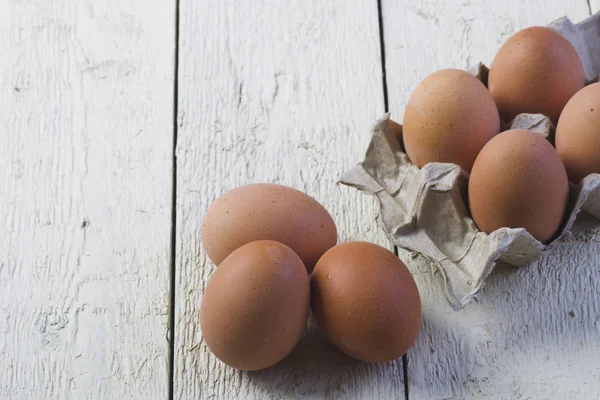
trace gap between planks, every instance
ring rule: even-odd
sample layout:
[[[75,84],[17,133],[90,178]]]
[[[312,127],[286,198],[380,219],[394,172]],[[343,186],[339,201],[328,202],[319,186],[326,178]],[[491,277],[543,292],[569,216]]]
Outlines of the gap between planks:
[[[384,29],[382,9],[382,0],[377,0],[378,27],[379,31],[382,78],[382,83],[384,106],[385,113],[389,112],[388,92],[387,81],[387,75],[385,59],[385,44]],[[402,356],[402,360],[404,383],[405,400],[409,400],[408,370],[408,352]],[[399,257],[398,248],[394,243],[393,245],[393,250],[396,257]]]
[[[175,334],[175,313],[176,291],[176,261],[177,209],[176,205],[177,195],[177,157],[178,119],[178,88],[179,66],[179,24],[180,4],[179,0],[175,0],[175,32],[174,39],[175,43],[174,52],[174,63],[173,110],[172,123],[173,127],[172,184],[171,234],[170,243],[171,250],[170,255],[170,280],[168,337],[169,344],[168,365],[168,399],[173,400],[174,396]]]

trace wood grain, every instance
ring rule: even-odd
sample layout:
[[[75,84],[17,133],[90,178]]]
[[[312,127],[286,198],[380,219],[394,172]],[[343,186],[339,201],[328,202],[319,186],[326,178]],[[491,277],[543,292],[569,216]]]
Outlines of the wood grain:
[[[274,182],[293,186],[316,198],[331,212],[338,226],[340,241],[363,240],[389,244],[373,222],[377,208],[375,201],[347,188],[335,185],[337,178],[361,159],[368,143],[372,123],[384,112],[377,11],[377,3],[372,0],[323,2],[316,0],[295,3],[234,1],[204,2],[182,0],[180,30],[179,127],[177,153],[177,239],[175,399],[364,398],[404,399],[401,359],[384,365],[365,364],[351,359],[332,349],[312,325],[293,353],[281,363],[262,372],[244,373],[229,368],[215,358],[203,342],[199,326],[199,312],[202,293],[214,268],[202,249],[200,234],[201,220],[210,203],[227,190],[252,182]]]
[[[169,232],[171,224],[173,63],[174,43],[174,1],[147,0],[93,1],[22,1],[0,1],[0,130],[0,173],[0,320],[0,399],[165,399],[168,394],[168,348]]]
[[[424,327],[415,347],[408,353],[408,394],[410,399],[491,398],[521,399],[532,398],[594,398],[600,391],[600,364],[598,360],[600,317],[600,297],[597,292],[600,282],[600,234],[597,228],[575,240],[559,244],[533,265],[519,269],[500,266],[490,277],[479,302],[455,313],[447,304],[442,293],[441,278],[433,272],[433,265],[418,257],[414,259],[406,252],[400,253],[415,275],[422,296],[424,312]],[[404,107],[412,91],[425,76],[438,69],[451,67],[466,68],[480,61],[490,63],[496,50],[515,31],[530,25],[544,25],[566,14],[576,23],[589,15],[587,1],[559,2],[549,0],[521,1],[513,0],[452,3],[439,0],[415,2],[406,1],[383,1],[386,61],[391,117],[401,122]]]

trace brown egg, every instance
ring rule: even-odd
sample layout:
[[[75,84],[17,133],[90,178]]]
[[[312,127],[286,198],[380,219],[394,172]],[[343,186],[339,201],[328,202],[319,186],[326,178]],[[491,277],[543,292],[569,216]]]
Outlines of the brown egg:
[[[375,362],[384,362],[393,360],[405,354],[415,341],[421,326],[421,304],[417,287],[410,273],[403,263],[389,250],[374,244],[362,242],[351,242],[338,245],[329,250],[318,262],[311,279],[311,306],[316,322],[330,342],[347,355],[364,361]]]
[[[403,135],[406,152],[413,164],[420,167],[432,162],[444,162],[457,164],[467,171],[471,170],[474,160],[483,146],[500,131],[500,121],[497,108],[486,87],[475,77],[467,72],[455,69],[446,69],[433,73],[421,82],[411,96],[405,110],[403,125]]]
[[[490,68],[488,79],[488,88],[497,105],[502,119],[508,122],[521,113],[538,113],[548,116],[556,124],[563,108],[572,96],[585,85],[586,78],[581,61],[572,44],[558,32],[546,27],[531,27],[518,32],[506,41],[496,55]]]
[[[514,129],[500,133],[484,147],[475,162],[470,177],[468,190],[470,207],[473,219],[481,231],[490,233],[502,227],[517,228],[525,228],[533,237],[542,242],[546,242],[554,237],[562,223],[568,199],[568,182],[565,169],[556,151],[546,139],[535,133],[525,130]]]
[[[218,265],[233,251],[244,244],[257,240],[272,240],[285,244],[293,249],[301,258],[310,273],[319,258],[337,242],[337,231],[333,219],[324,207],[308,195],[289,187],[273,184],[252,184],[235,188],[220,197],[209,207],[202,224],[202,240],[206,251],[211,260]]]
[[[269,367],[283,359],[298,342],[306,325],[310,303],[310,290],[308,274],[300,258],[288,247],[280,243],[263,240],[244,245],[229,255],[215,271],[207,286],[202,299],[201,310],[201,327],[204,341],[216,357],[230,366],[242,370],[257,370]]]
[[[562,113],[557,126],[555,140],[556,149],[564,164],[570,180],[575,183],[580,181],[586,176],[593,173],[600,173],[600,83],[594,83],[577,92],[566,105]]]

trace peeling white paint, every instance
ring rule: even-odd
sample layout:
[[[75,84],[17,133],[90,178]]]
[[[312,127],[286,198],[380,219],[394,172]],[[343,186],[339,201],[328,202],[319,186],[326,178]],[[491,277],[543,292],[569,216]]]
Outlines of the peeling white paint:
[[[174,23],[174,2],[127,0],[115,2],[41,0],[24,2],[0,1],[0,105],[0,147],[3,151],[0,160],[0,373],[0,399],[165,399],[168,394],[168,344],[165,339],[168,321],[169,259],[171,196]]]
[[[225,191],[249,182],[276,182],[293,186],[315,197],[331,212],[337,224],[341,241],[362,240],[388,243],[374,223],[376,208],[373,200],[336,184],[337,178],[362,158],[373,121],[384,112],[377,9],[376,1],[240,2],[236,1],[200,2],[185,0],[181,2],[179,104],[177,227],[177,289],[175,379],[175,398],[262,399],[298,398],[317,399],[364,398],[404,399],[402,360],[382,365],[362,363],[351,359],[332,349],[312,326],[293,353],[278,365],[262,372],[249,373],[237,372],[217,360],[202,341],[198,323],[202,292],[214,268],[202,249],[199,236],[201,220],[210,203]]]

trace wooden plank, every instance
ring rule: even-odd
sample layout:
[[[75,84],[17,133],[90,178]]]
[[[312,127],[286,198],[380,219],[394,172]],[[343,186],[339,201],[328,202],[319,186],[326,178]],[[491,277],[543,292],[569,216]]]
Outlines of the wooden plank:
[[[531,266],[519,269],[501,267],[491,275],[480,301],[456,313],[447,305],[442,292],[440,276],[431,273],[433,266],[419,258],[408,262],[420,288],[424,311],[424,329],[415,347],[408,353],[408,396],[412,399],[481,398],[485,396],[496,398],[594,398],[600,391],[600,363],[597,358],[600,317],[600,299],[597,288],[600,284],[600,235],[597,230],[578,240],[562,244]],[[438,69],[450,67],[466,68],[481,60],[489,64],[498,48],[513,32],[530,25],[544,25],[561,16],[567,15],[576,22],[589,16],[586,1],[562,2],[539,0],[524,2],[514,0],[450,3],[441,0],[415,3],[406,1],[384,1],[384,25],[390,108],[394,119],[401,121],[405,105],[412,91],[425,76]],[[408,261],[409,255],[403,251],[400,257]]]
[[[168,394],[168,318],[169,254],[171,219],[174,1],[153,0],[20,2],[0,1],[0,109],[0,147],[4,151],[0,161],[0,332],[0,399],[165,399]]]
[[[316,0],[287,4],[272,2],[201,2],[181,0],[180,34],[179,123],[177,158],[177,239],[175,399],[200,398],[244,399],[281,398],[372,398],[404,399],[402,360],[384,365],[365,364],[345,357],[327,345],[312,325],[293,353],[281,363],[262,372],[244,373],[233,370],[217,360],[203,343],[198,321],[202,293],[214,267],[207,258],[200,244],[200,221],[210,203],[227,190],[250,182],[276,182],[299,188],[319,200],[332,214],[337,224],[341,241],[364,240],[389,244],[373,222],[376,212],[375,201],[347,188],[335,185],[339,176],[362,159],[369,140],[371,125],[384,111],[376,1],[362,0],[350,3],[340,0],[325,2]]]

